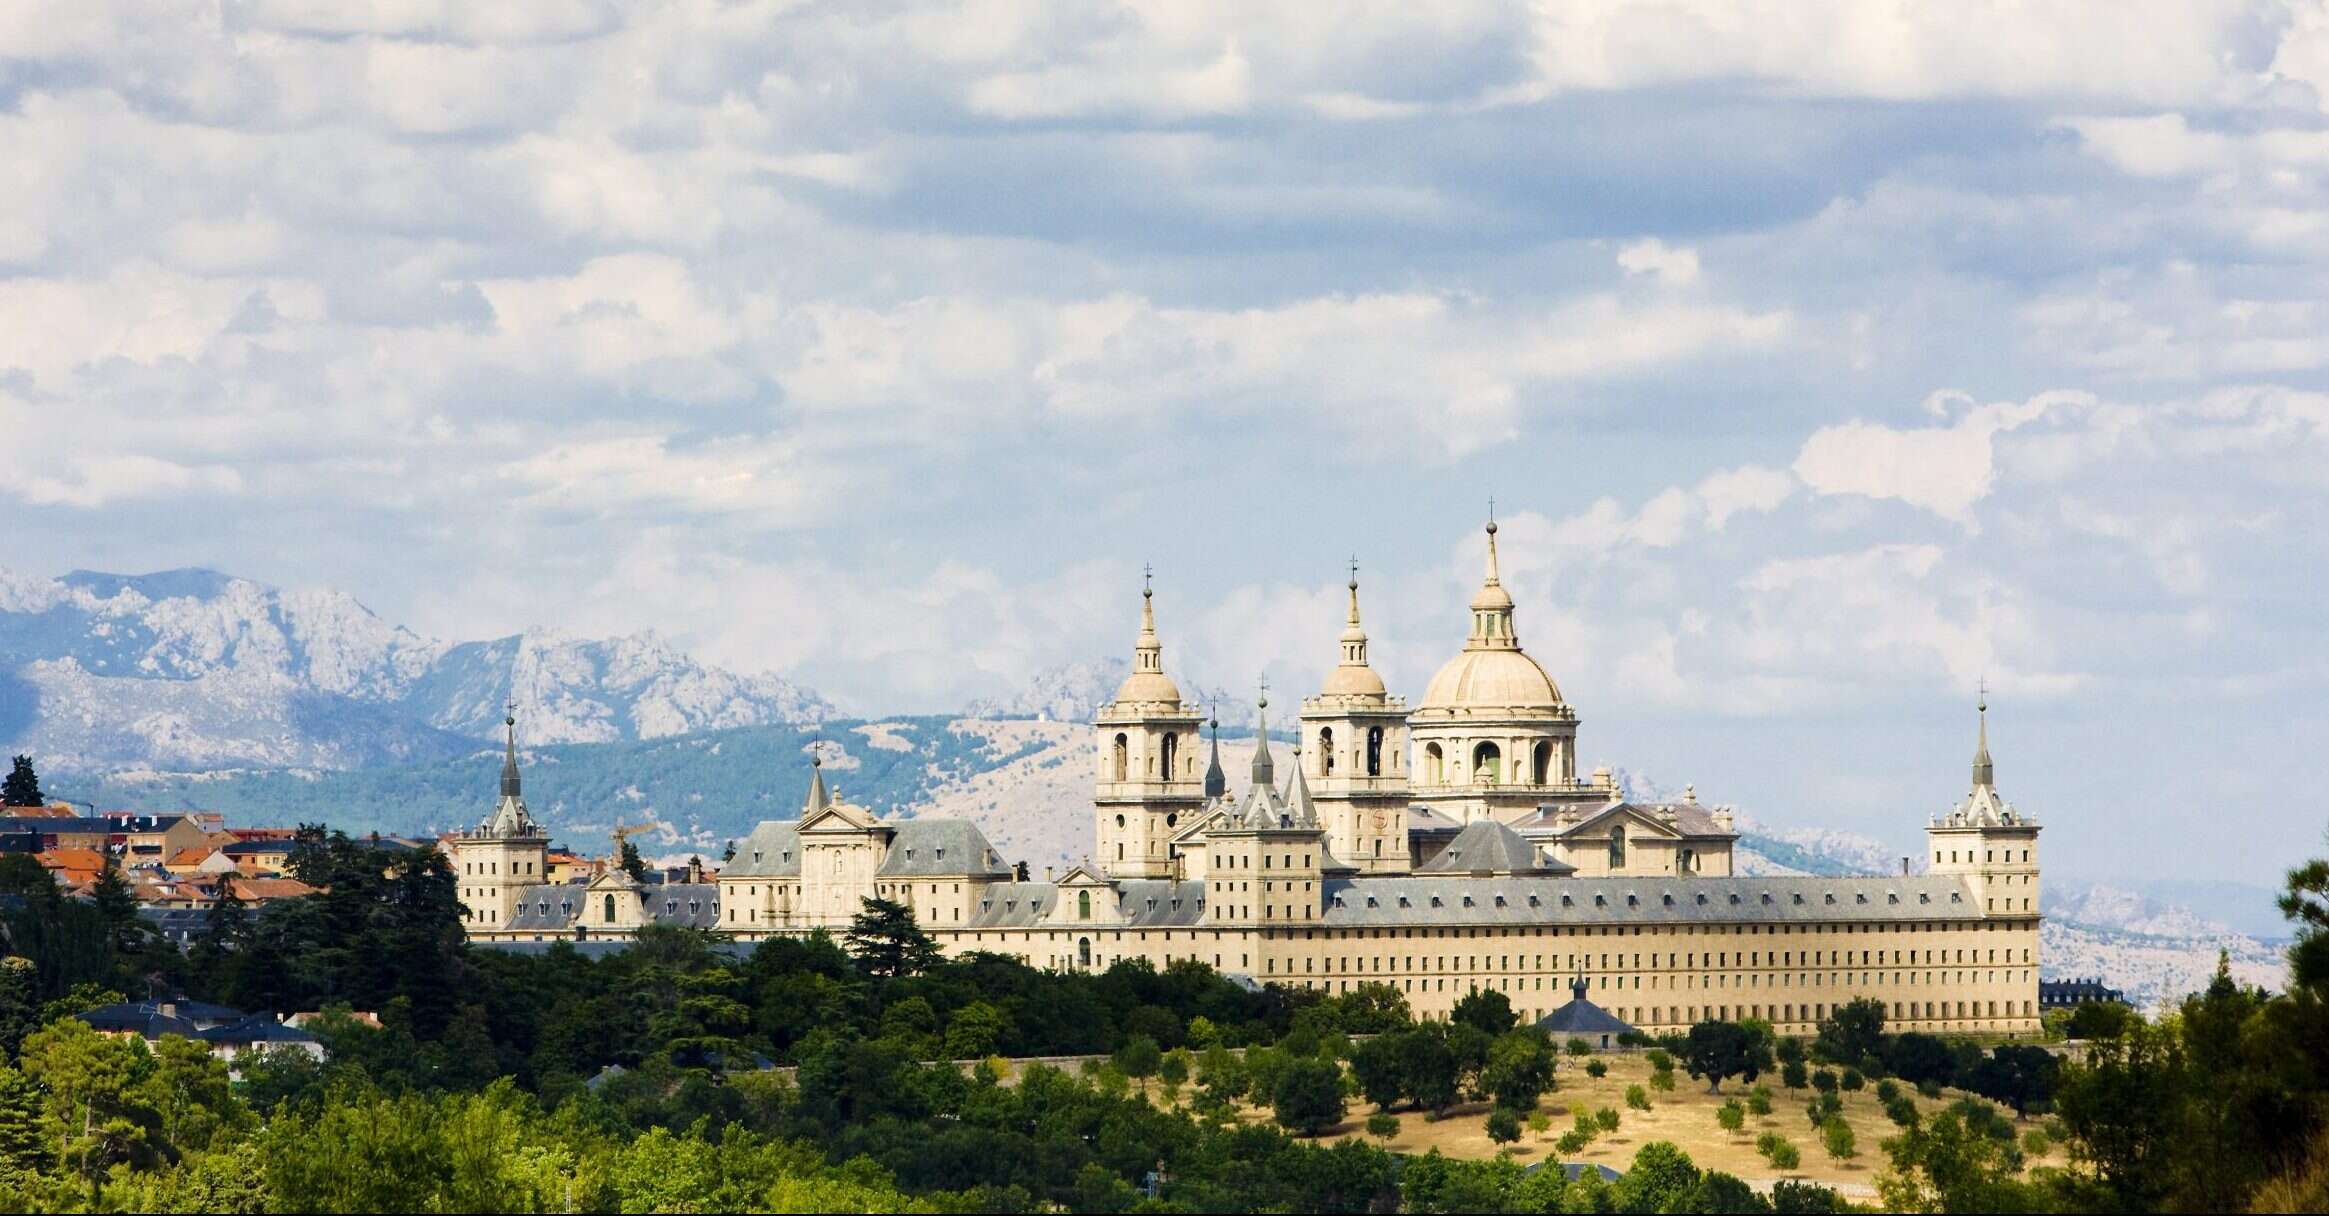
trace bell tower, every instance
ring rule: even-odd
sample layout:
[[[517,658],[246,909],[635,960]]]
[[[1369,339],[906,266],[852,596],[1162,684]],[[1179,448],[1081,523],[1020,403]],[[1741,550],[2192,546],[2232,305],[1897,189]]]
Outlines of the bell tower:
[[[1972,788],[1955,809],[1932,820],[1927,829],[1930,873],[1968,876],[1977,906],[1988,916],[2037,918],[2039,911],[2037,824],[2000,797],[1994,782],[1994,768],[1986,738],[1986,693],[1976,706],[1979,714],[1978,742],[1971,769]]]
[[[1183,703],[1178,686],[1164,673],[1153,611],[1153,589],[1144,570],[1142,614],[1130,672],[1112,701],[1099,709],[1095,722],[1095,796],[1097,864],[1115,878],[1161,878],[1170,874],[1168,841],[1185,817],[1201,809],[1205,798],[1198,743],[1203,714]]]
[[[522,797],[522,783],[514,746],[514,704],[505,719],[505,757],[500,778],[500,796],[494,809],[478,827],[463,831],[451,841],[452,865],[457,875],[467,931],[472,934],[492,933],[505,927],[515,914],[525,888],[546,883],[548,835],[533,821]]]
[[[1390,696],[1369,662],[1358,597],[1357,561],[1350,566],[1348,615],[1339,641],[1340,660],[1317,695],[1305,699],[1300,706],[1297,763],[1313,789],[1317,817],[1328,841],[1341,859],[1365,873],[1403,872],[1408,868],[1407,809],[1410,793],[1407,766],[1407,713],[1404,699]]]

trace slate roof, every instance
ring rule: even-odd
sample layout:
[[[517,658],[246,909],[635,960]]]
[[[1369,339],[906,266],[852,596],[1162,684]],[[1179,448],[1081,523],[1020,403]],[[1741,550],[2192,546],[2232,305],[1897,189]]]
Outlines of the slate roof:
[[[1009,867],[1003,864],[979,828],[971,820],[954,818],[908,819],[898,822],[878,874],[883,877],[950,876],[960,875],[1009,877]]]
[[[1493,820],[1480,820],[1466,826],[1443,850],[1417,869],[1417,873],[1465,874],[1486,872],[1504,874],[1571,873],[1576,867],[1543,856],[1535,845],[1513,829]]]
[[[744,840],[738,843],[736,855],[723,866],[722,875],[729,878],[757,878],[798,877],[801,872],[801,850],[797,820],[767,820],[759,822]]]
[[[1588,999],[1581,984],[1574,984],[1570,1001],[1537,1021],[1537,1027],[1555,1035],[1617,1035],[1634,1033],[1636,1028],[1611,1014]]]
[[[114,829],[109,821],[101,818],[75,817],[8,816],[0,818],[0,831],[14,832],[29,831],[37,832],[45,836],[68,835],[108,834]]]
[[[1775,876],[1763,877],[1566,877],[1548,874],[1483,877],[1377,875],[1324,881],[1325,926],[1519,925],[1825,922],[1883,923],[1981,919],[1982,913],[1959,878],[1948,876],[1860,877]]]
[[[645,883],[632,888],[642,900],[642,911],[647,923],[704,929],[716,928],[719,924],[718,888],[716,883]],[[524,887],[511,919],[494,932],[569,933],[583,911],[586,901],[606,892],[594,893],[580,883]]]
[[[1012,881],[991,884],[964,927],[974,929],[1031,925],[1041,918],[1057,899],[1060,890],[1051,883],[1035,881]]]
[[[1409,834],[1442,834],[1453,835],[1460,834],[1463,825],[1431,807],[1422,805],[1411,805],[1407,813],[1407,825]]]
[[[241,1010],[191,1000],[127,1002],[101,1006],[74,1015],[80,1020],[100,1031],[135,1033],[150,1040],[169,1033],[196,1038],[202,1027],[235,1023],[246,1016]],[[164,1005],[170,1006],[170,1012],[164,1012]]]
[[[1561,836],[1579,832],[1594,826],[1616,812],[1630,810],[1647,820],[1659,823],[1685,837],[1712,837],[1728,839],[1737,834],[1720,826],[1707,805],[1694,802],[1645,802],[1618,801],[1587,810],[1571,807],[1543,806],[1510,824],[1526,835]],[[1565,825],[1559,822],[1562,814],[1581,814],[1577,822]],[[1669,812],[1673,817],[1670,822],[1665,818]]]
[[[273,1044],[277,1045],[315,1043],[319,1040],[308,1031],[279,1022],[269,1014],[259,1012],[232,1024],[201,1031],[195,1037],[212,1044],[229,1046]]]

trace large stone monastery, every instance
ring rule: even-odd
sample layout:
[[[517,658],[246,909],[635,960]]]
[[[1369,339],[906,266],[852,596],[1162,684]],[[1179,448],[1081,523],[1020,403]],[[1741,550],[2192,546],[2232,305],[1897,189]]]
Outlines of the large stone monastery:
[[[884,818],[832,797],[816,767],[798,819],[761,822],[713,882],[643,884],[612,868],[583,884],[546,881],[548,837],[526,812],[512,736],[494,812],[450,843],[473,938],[509,942],[621,938],[648,924],[683,924],[752,940],[845,927],[868,896],[904,903],[949,953],[1002,952],[1050,968],[1104,968],[1120,959],[1196,960],[1255,981],[1340,992],[1367,981],[1396,986],[1420,1016],[1444,1016],[1467,990],[1492,987],[1533,1018],[1564,1004],[1574,983],[1615,1016],[1654,1032],[1709,1018],[1764,1018],[1784,1033],[1806,1033],[1834,1006],[1862,995],[1882,999],[1894,1024],[1910,1029],[2027,1033],[2038,1028],[2038,826],[1997,794],[1983,716],[1968,794],[1929,824],[1922,873],[1880,877],[1744,877],[1734,873],[1732,815],[1687,793],[1680,802],[1631,802],[1603,768],[1577,776],[1577,714],[1515,634],[1513,600],[1499,581],[1494,523],[1487,525],[1486,577],[1470,606],[1469,636],[1411,709],[1370,668],[1354,577],[1338,666],[1299,710],[1299,742],[1282,768],[1267,736],[1267,698],[1243,796],[1230,795],[1216,740],[1201,758],[1203,717],[1167,675],[1147,589],[1131,673],[1095,720],[1095,859],[1039,882],[1020,878],[968,819]]]

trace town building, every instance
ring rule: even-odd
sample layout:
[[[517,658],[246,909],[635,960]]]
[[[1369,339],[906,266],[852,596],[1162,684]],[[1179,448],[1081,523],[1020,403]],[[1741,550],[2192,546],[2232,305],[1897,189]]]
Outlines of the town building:
[[[1215,735],[1199,770],[1202,716],[1166,672],[1151,587],[1144,586],[1131,672],[1094,720],[1093,860],[1032,882],[1011,866],[968,819],[882,818],[831,794],[815,761],[799,817],[760,823],[712,883],[638,884],[616,870],[580,883],[546,883],[548,839],[524,812],[512,727],[496,809],[449,842],[473,939],[503,943],[620,938],[647,924],[692,924],[746,941],[844,928],[869,897],[904,903],[948,953],[1004,953],[1050,969],[1102,969],[1120,960],[1195,961],[1255,982],[1339,993],[1369,982],[1396,987],[1420,1016],[1445,1017],[1466,992],[1492,988],[1533,1021],[1581,1000],[1619,1023],[1658,1033],[1708,1018],[1760,1018],[1797,1035],[1852,998],[1877,998],[1902,1029],[2020,1034],[2038,1031],[2038,826],[1998,794],[1982,702],[1970,789],[1952,809],[1929,818],[1923,872],[1877,877],[1743,876],[1734,867],[1735,822],[1722,805],[1629,799],[1606,767],[1578,776],[1579,716],[1550,675],[1522,647],[1491,524],[1465,641],[1411,708],[1371,670],[1354,569],[1336,668],[1295,714],[1298,735],[1282,772],[1270,739],[1266,687],[1245,791],[1231,793]]]

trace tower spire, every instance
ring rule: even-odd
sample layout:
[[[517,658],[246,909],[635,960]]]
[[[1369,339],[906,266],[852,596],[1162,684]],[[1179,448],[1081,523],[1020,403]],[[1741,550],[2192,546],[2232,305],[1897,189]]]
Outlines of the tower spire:
[[[1144,564],[1143,570],[1142,611],[1140,632],[1136,644],[1135,673],[1161,673],[1161,645],[1156,632],[1153,606],[1152,567]]]
[[[829,806],[831,801],[822,775],[821,758],[821,721],[817,726],[812,745],[812,781],[805,799],[801,816],[804,820]]]
[[[1982,679],[1977,696],[1977,712],[1979,719],[1977,748],[1972,765],[1972,779],[1975,789],[1994,786],[1994,767],[1986,738],[1986,680]]]
[[[1512,626],[1513,599],[1501,585],[1496,539],[1498,528],[1492,514],[1485,527],[1487,536],[1485,570],[1482,586],[1470,605],[1473,618],[1471,632],[1466,644],[1466,650],[1497,649],[1518,649],[1518,642]]]
[[[1226,791],[1226,774],[1220,758],[1218,733],[1219,725],[1216,710],[1208,724],[1211,729],[1210,761],[1204,779],[1203,789],[1205,797],[1209,800],[1221,797]]]
[[[501,793],[504,798],[521,798],[521,779],[515,753],[514,736],[514,713],[515,703],[513,698],[505,707],[505,758],[501,773]]]
[[[1274,763],[1269,748],[1267,733],[1267,683],[1266,675],[1260,681],[1260,694],[1257,700],[1257,740],[1251,768],[1251,779],[1256,788],[1274,788]]]

